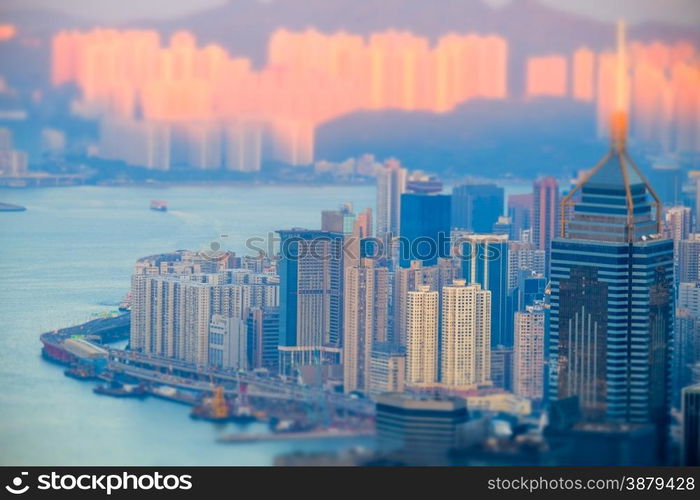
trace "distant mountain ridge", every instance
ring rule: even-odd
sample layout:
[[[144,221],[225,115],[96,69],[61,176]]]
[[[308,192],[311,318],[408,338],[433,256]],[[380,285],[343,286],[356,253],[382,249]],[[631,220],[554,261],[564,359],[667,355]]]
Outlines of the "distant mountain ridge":
[[[500,8],[491,7],[480,0],[440,0],[436,2],[419,0],[231,0],[228,4],[199,12],[183,18],[166,21],[136,23],[166,33],[181,29],[188,29],[196,34],[199,40],[220,43],[236,53],[250,57],[259,65],[264,62],[267,39],[274,30],[281,27],[291,30],[314,28],[323,32],[346,31],[365,35],[389,29],[406,30],[435,40],[448,32],[471,32],[500,34],[508,39],[514,57],[519,58],[527,54],[546,54],[554,52],[569,52],[583,45],[599,50],[614,45],[614,25],[551,8],[534,0],[516,0]],[[645,41],[657,39],[668,42],[688,40],[700,46],[700,30],[658,23],[645,23],[630,28],[630,38]]]
[[[378,158],[397,157],[409,167],[439,173],[448,180],[470,175],[480,175],[488,177],[512,176],[531,179],[542,173],[562,177],[573,175],[577,170],[592,167],[604,153],[608,142],[597,138],[595,128],[595,112],[589,105],[560,99],[542,98],[522,101],[475,100],[464,103],[450,113],[436,114],[428,112],[372,111],[356,112],[321,125],[318,129],[316,157],[338,161],[372,152]],[[646,166],[646,157],[636,144],[631,144],[634,156],[641,165]]]
[[[250,57],[258,64],[263,64],[269,35],[279,27],[295,31],[310,28],[329,33],[342,30],[364,35],[389,29],[406,30],[435,40],[448,32],[471,32],[500,34],[510,40],[513,53],[544,54],[555,52],[569,52],[583,45],[598,50],[614,45],[613,23],[607,23],[552,8],[533,0],[515,0],[498,9],[478,0],[441,0],[434,2],[423,0],[231,0],[226,4],[168,20],[147,20],[125,23],[104,24],[50,11],[19,10],[2,13],[3,21],[15,23],[26,32],[40,36],[48,36],[61,29],[72,28],[85,29],[95,26],[155,29],[167,36],[172,32],[183,29],[193,32],[201,42],[221,44],[235,54]],[[686,40],[700,46],[700,29],[652,22],[630,27],[630,38],[643,41],[659,40],[669,42]]]

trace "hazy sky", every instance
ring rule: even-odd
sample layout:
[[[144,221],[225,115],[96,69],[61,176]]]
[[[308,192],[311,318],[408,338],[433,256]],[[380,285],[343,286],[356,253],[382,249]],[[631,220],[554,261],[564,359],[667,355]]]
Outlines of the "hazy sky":
[[[229,0],[1,0],[0,13],[4,10],[22,8],[50,8],[97,21],[122,21],[134,19],[175,17],[208,7],[224,3]],[[700,0],[538,0],[541,2],[562,9],[586,15],[600,20],[614,20],[623,16],[630,23],[653,20],[690,25],[700,25]],[[495,5],[501,5],[515,0],[482,0]],[[262,2],[273,2],[276,0],[258,0]]]

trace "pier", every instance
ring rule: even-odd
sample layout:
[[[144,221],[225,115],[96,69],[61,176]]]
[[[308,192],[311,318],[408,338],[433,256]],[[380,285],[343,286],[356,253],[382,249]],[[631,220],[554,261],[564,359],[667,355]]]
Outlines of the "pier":
[[[348,438],[370,436],[374,436],[375,432],[371,430],[346,430],[330,429],[328,430],[321,430],[301,432],[287,432],[271,433],[249,434],[227,434],[217,439],[218,442],[230,444],[260,442],[302,440],[342,438]]]
[[[374,416],[374,403],[365,399],[355,399],[344,394],[325,391],[322,387],[302,386],[277,378],[219,369],[117,349],[109,349],[109,357],[108,370],[152,383],[165,384],[190,390],[211,391],[212,386],[222,386],[225,393],[231,395],[245,394],[250,397],[292,401],[315,404],[328,405],[338,410],[362,416]]]

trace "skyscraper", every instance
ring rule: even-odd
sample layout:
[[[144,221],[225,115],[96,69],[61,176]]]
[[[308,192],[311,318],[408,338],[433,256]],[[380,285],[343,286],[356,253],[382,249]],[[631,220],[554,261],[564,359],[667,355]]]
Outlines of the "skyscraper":
[[[533,193],[519,194],[509,195],[507,201],[507,214],[511,221],[513,234],[516,240],[520,240],[522,231],[527,230],[531,228],[531,224],[533,200]]]
[[[545,311],[542,305],[527,306],[525,312],[515,312],[515,330],[514,334],[515,340],[513,366],[513,392],[517,395],[536,401],[542,401],[544,394],[544,361],[546,318]]]
[[[243,320],[250,307],[277,306],[279,294],[276,279],[268,275],[259,275],[245,270],[229,269],[218,272],[201,272],[214,270],[213,263],[191,252],[179,252],[145,259],[138,262],[132,281],[131,349],[141,352],[201,364],[214,362],[222,366],[226,359],[232,359],[229,348],[239,341],[228,342],[239,334],[236,321]],[[216,328],[226,333],[225,342],[210,349],[210,327],[214,315],[220,315],[222,319],[216,322]],[[212,360],[210,354],[223,357]],[[232,334],[231,325],[237,328]]]
[[[665,210],[664,219],[664,233],[666,237],[673,239],[676,244],[680,241],[688,238],[691,232],[692,224],[692,216],[690,207],[684,206],[674,206]]]
[[[533,187],[533,198],[532,219],[533,241],[537,249],[545,251],[546,265],[546,271],[548,267],[551,241],[556,234],[559,227],[559,185],[556,179],[552,177],[545,177],[534,182]]]
[[[513,225],[510,217],[500,216],[495,224],[494,224],[491,232],[495,234],[503,234],[507,235],[511,239],[517,238],[513,230]]]
[[[512,324],[509,320],[507,303],[508,293],[508,235],[478,234],[460,234],[455,236],[459,254],[458,258],[461,263],[461,276],[469,284],[479,284],[483,289],[491,292],[491,347],[502,345],[508,347],[512,346]]]
[[[661,447],[666,434],[670,361],[669,351],[673,330],[673,241],[662,238],[659,199],[627,153],[625,141],[625,114],[619,111],[614,117],[612,146],[601,162],[562,201],[562,213],[575,192],[581,191],[581,200],[573,204],[570,218],[564,218],[560,236],[552,242],[551,273],[551,328],[550,357],[552,398],[578,396],[584,417],[591,420],[656,424]]]
[[[278,230],[281,237],[279,269],[280,281],[280,369],[286,372],[293,366],[319,363],[321,347],[340,349],[342,342],[343,234],[296,228],[289,230]]]
[[[503,214],[504,204],[504,189],[493,184],[465,184],[455,187],[452,192],[451,217],[451,227],[455,229],[483,233],[488,233],[492,230],[493,226]]]
[[[392,302],[391,341],[400,345],[406,345],[408,294],[409,292],[418,290],[420,286],[426,285],[433,290],[437,290],[434,285],[432,274],[433,268],[423,266],[421,261],[412,261],[409,268],[397,268],[393,274]]]
[[[681,390],[693,383],[693,369],[700,360],[700,317],[689,309],[682,307],[680,303],[676,310],[675,323],[672,374],[672,406],[679,409],[681,401]]]
[[[689,310],[694,315],[700,316],[700,282],[681,282],[678,291],[678,306]]]
[[[502,346],[498,346],[491,350],[491,377],[490,377],[494,387],[500,388],[510,392],[512,387],[513,349]]]
[[[422,285],[428,285],[432,291],[440,291],[442,287],[451,283],[455,277],[455,269],[453,259],[441,258],[435,266],[423,266],[422,261],[412,261],[409,268],[397,268],[394,273],[394,278],[392,290],[392,318],[391,341],[406,346],[407,293],[416,290]]]
[[[700,281],[700,233],[689,234],[687,238],[679,241],[678,245],[678,271],[677,275],[679,283]]]
[[[251,308],[246,319],[247,333],[248,340],[247,342],[249,366],[253,368],[266,368],[272,371],[277,371],[279,358],[278,350],[279,340],[279,307],[268,307],[264,306]]]
[[[372,259],[362,259],[360,265],[346,268],[344,287],[344,324],[343,347],[344,385],[345,392],[358,391],[369,392],[371,381],[371,354],[375,343],[383,343],[387,342],[389,284],[387,267],[378,267]]]
[[[532,243],[520,242],[514,242],[510,241],[508,245],[509,249],[508,260],[509,274],[508,285],[510,290],[518,285],[518,279],[520,271],[527,271],[538,274],[544,275],[545,269],[545,252],[542,250],[537,250]]]
[[[407,369],[406,384],[414,386],[431,386],[437,383],[438,377],[438,308],[439,300],[437,291],[431,291],[429,286],[421,284],[416,291],[407,292]]]
[[[352,234],[356,216],[353,212],[353,207],[351,203],[345,203],[337,210],[322,210],[322,218],[321,231],[340,233],[344,235],[350,235]]]
[[[399,255],[399,261],[400,267],[409,267],[412,260],[421,260],[425,266],[435,265],[440,257],[444,258],[449,257],[450,221],[450,196],[438,194],[406,193],[401,196],[401,219]]]
[[[491,329],[491,292],[484,290],[477,284],[466,286],[465,280],[455,280],[453,284],[442,288],[441,353],[441,381],[443,386],[464,389],[476,387],[490,383]]]
[[[402,168],[399,161],[394,159],[388,159],[384,164],[377,174],[376,183],[377,181],[376,216],[377,221],[376,234],[377,238],[383,240],[388,233],[396,237],[400,233],[401,201],[401,195],[405,192],[406,186],[407,172],[405,168]]]
[[[512,291],[513,299],[513,311],[525,311],[528,306],[535,305],[536,302],[544,302],[546,297],[546,292],[547,280],[543,275],[527,270],[520,270],[518,274],[517,286]]]
[[[662,459],[667,447],[670,375],[670,352],[673,335],[673,241],[662,237],[661,201],[627,153],[626,140],[624,31],[621,24],[618,30],[618,89],[616,110],[612,117],[612,138],[609,153],[562,199],[562,222],[560,236],[552,241],[551,266],[550,399],[577,397],[584,419],[600,422],[651,424],[656,428],[657,456]],[[580,200],[573,202],[574,196],[580,193]]]
[[[683,194],[682,189],[684,173],[683,169],[677,163],[654,163],[649,173],[649,178],[651,182],[655,187],[660,199],[663,204],[675,205],[681,203]]]

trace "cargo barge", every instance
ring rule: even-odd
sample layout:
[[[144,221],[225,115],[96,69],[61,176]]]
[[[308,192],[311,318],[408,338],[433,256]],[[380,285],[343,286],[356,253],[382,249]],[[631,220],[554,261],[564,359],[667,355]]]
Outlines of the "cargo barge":
[[[97,394],[123,398],[129,397],[134,398],[145,398],[148,394],[145,388],[140,384],[135,385],[129,384],[123,384],[113,380],[111,383],[98,385],[92,391]]]

